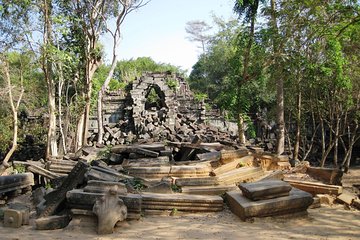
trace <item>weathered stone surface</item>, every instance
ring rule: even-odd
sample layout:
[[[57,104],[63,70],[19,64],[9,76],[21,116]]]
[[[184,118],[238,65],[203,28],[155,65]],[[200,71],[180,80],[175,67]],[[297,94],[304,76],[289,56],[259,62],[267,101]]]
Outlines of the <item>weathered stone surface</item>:
[[[105,193],[95,193],[85,192],[81,189],[74,189],[66,193],[67,203],[71,208],[90,210],[91,209],[92,209],[97,199],[101,198],[104,194]],[[131,194],[129,193],[125,195],[120,195],[119,198],[122,199],[128,210],[128,213],[140,213],[142,204],[142,197],[138,194]]]
[[[216,151],[215,152],[211,152],[199,154],[196,155],[196,159],[200,160],[201,161],[219,161],[221,157],[221,153]]]
[[[143,203],[143,209],[162,210],[171,210],[175,208],[181,211],[221,211],[223,208],[223,201],[221,197],[217,196],[194,195],[184,194],[166,194],[146,193],[142,193]]]
[[[116,171],[112,169],[99,167],[98,166],[94,166],[87,172],[86,176],[88,180],[93,180],[108,181],[117,182],[121,180],[126,179],[132,178],[132,177],[119,173]]]
[[[21,224],[23,225],[27,225],[29,224],[30,214],[30,206],[26,204],[17,202],[13,202],[8,204],[9,209],[16,210],[16,211],[20,211],[21,215]]]
[[[308,167],[306,173],[308,174],[312,177],[318,180],[320,180],[328,184],[332,184],[339,185],[341,184],[341,180],[343,175],[343,173],[340,169],[334,168],[330,168],[312,167]]]
[[[217,185],[218,183],[217,179],[214,177],[202,177],[200,178],[179,178],[175,179],[175,185],[182,187],[187,186],[202,186]]]
[[[245,197],[241,194],[240,190],[228,192],[226,194],[226,201],[231,211],[238,216],[243,220],[255,217],[262,217],[269,216],[292,213],[296,212],[305,211],[313,202],[313,197],[309,193],[296,189],[292,189],[289,196],[282,197],[270,199],[265,200],[253,201]]]
[[[216,176],[230,171],[240,167],[247,166],[253,166],[254,157],[252,156],[246,156],[239,158],[235,158],[230,161],[230,159],[228,163],[222,165],[215,169],[211,172],[211,175]]]
[[[106,194],[99,199],[97,199],[93,207],[93,211],[98,218],[98,226],[97,230],[98,234],[108,234],[113,233],[114,227],[117,222],[125,220],[127,217],[127,208],[124,203],[119,197],[118,194],[117,187],[115,186],[109,190]]]
[[[241,167],[219,175],[217,178],[220,184],[228,185],[233,184],[244,182],[246,181],[247,182],[251,180],[256,179],[262,176],[264,173],[262,169],[258,167]]]
[[[23,220],[22,219],[22,213],[20,210],[10,209],[6,209],[4,212],[4,226],[6,227],[19,228],[22,224]]]
[[[79,161],[63,182],[59,188],[49,196],[46,198],[45,207],[42,213],[40,213],[40,217],[46,217],[51,215],[55,213],[57,209],[65,199],[66,198],[66,194],[69,190],[73,189],[78,185],[83,182],[85,173],[86,173],[88,166],[88,164],[84,162],[80,161]]]
[[[347,205],[350,206],[351,206],[353,202],[356,198],[356,196],[355,195],[350,193],[351,192],[343,192],[343,193],[338,196],[337,195],[336,201]]]
[[[332,205],[334,203],[335,199],[335,197],[328,194],[317,194],[316,196],[319,198],[321,206],[323,204],[329,205]]]
[[[206,195],[221,195],[229,191],[232,191],[237,189],[239,188],[235,185],[218,185],[214,186],[190,186],[182,187],[181,190],[182,188],[181,192],[187,194]]]
[[[290,179],[286,179],[286,178],[283,180],[291,184],[292,186],[302,190],[310,193],[314,195],[319,194],[331,194],[340,195],[342,192],[343,188],[340,186],[330,185],[314,182],[296,180]]]
[[[265,181],[261,181],[250,183],[240,183],[239,186],[240,190],[241,190],[243,195],[248,198],[255,201],[258,200],[266,199],[275,198],[283,196],[288,196],[290,191],[292,188],[290,184],[286,182],[278,180],[269,180]]]
[[[54,215],[55,216],[42,217],[35,220],[36,229],[39,230],[51,230],[60,229],[65,227],[69,224],[70,220],[70,219],[69,215],[64,215],[60,216]]]
[[[84,188],[84,192],[104,193],[108,192],[111,189],[115,187],[118,194],[125,194],[127,193],[127,189],[125,185],[125,184],[117,182],[102,181],[94,180],[90,180]]]
[[[19,174],[15,174],[7,176],[0,176],[0,195],[4,193],[5,193],[21,189],[30,186],[34,185],[34,175],[31,173],[23,173]]]
[[[221,151],[221,160],[222,164],[225,164],[232,161],[233,159],[240,158],[244,157],[249,155],[249,151],[245,149],[240,149],[238,150],[225,150]]]
[[[171,188],[171,183],[164,181],[163,181],[153,184],[147,188],[143,190],[144,192],[161,193],[173,193],[173,192]]]
[[[359,210],[360,210],[360,200],[359,199],[355,199],[353,202],[353,205],[352,206]]]

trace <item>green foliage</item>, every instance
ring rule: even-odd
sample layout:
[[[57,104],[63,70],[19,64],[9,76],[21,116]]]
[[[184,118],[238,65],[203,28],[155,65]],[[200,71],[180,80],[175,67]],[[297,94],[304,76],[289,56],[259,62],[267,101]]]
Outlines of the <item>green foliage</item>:
[[[156,92],[154,88],[151,88],[147,96],[147,101],[150,103],[157,103],[160,99],[159,95]]]
[[[141,179],[137,178],[133,178],[135,179],[129,179],[128,182],[135,190],[142,191],[145,187],[146,189],[146,187]]]
[[[111,149],[112,147],[107,145],[104,149],[104,150],[99,151],[97,154],[97,158],[100,159],[98,158],[103,159],[109,159],[111,154]]]
[[[26,169],[24,165],[22,164],[16,164],[15,167],[16,172],[19,173],[25,173],[26,171]]]
[[[199,103],[205,101],[208,97],[209,96],[205,93],[195,93],[194,96],[194,100]]]
[[[178,214],[178,209],[177,208],[173,208],[171,211],[170,216],[174,216]]]
[[[177,193],[181,192],[181,188],[174,184],[172,184],[171,187],[172,191]]]
[[[178,82],[174,79],[168,79],[167,78],[166,83],[171,90],[175,91],[178,86]]]

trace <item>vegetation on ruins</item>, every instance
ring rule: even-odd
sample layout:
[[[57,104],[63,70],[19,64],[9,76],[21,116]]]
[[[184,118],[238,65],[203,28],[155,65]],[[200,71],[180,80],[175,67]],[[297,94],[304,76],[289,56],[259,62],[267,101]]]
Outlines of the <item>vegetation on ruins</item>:
[[[305,1],[287,0],[235,0],[233,9],[239,18],[228,20],[215,17],[213,26],[200,20],[188,22],[186,29],[190,40],[200,43],[202,51],[187,80],[198,101],[208,98],[226,113],[227,118],[239,122],[239,136],[256,137],[254,122],[259,119],[268,122],[276,122],[272,129],[277,137],[277,153],[289,152],[296,160],[304,160],[312,158],[322,166],[326,164],[349,167],[353,154],[354,147],[359,145],[360,133],[359,127],[360,115],[360,67],[358,63],[360,54],[360,3],[354,0]],[[110,1],[102,0],[87,1],[43,0],[0,0],[0,158],[5,168],[19,143],[44,144],[46,157],[50,158],[65,154],[69,151],[74,152],[87,143],[87,128],[90,115],[97,115],[101,125],[101,100],[106,90],[122,90],[145,71],[158,72],[185,73],[179,67],[157,62],[148,57],[119,61],[116,52],[125,18],[133,10],[145,5],[147,1],[131,0]],[[108,32],[113,38],[113,53],[111,65],[104,64],[104,47],[100,44],[99,37]],[[169,78],[167,84],[172,90],[177,87],[176,82]],[[111,29],[109,21],[116,21],[115,28]],[[98,142],[102,143],[101,126]],[[209,35],[210,26],[215,30]]]

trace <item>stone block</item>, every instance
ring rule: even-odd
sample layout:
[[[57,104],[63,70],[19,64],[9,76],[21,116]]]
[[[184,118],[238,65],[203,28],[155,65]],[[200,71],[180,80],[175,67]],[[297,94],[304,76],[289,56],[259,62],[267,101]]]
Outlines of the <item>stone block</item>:
[[[353,200],[357,197],[352,194],[347,192],[343,192],[343,193],[338,196],[337,195],[336,201],[340,202],[341,203],[345,204],[349,206],[352,205],[353,201]]]
[[[35,221],[36,229],[39,230],[49,230],[60,229],[65,227],[69,224],[70,220],[70,219],[69,215],[64,215],[60,216],[54,215],[52,216],[44,217],[36,219]]]
[[[22,219],[22,212],[21,210],[11,209],[6,209],[4,212],[4,227],[19,228],[22,224],[23,220]]]
[[[292,188],[290,184],[289,183],[278,180],[267,180],[265,181],[261,181],[250,183],[243,183],[239,184],[239,188],[241,189],[243,195],[248,198],[255,201],[258,200],[274,198],[285,196],[288,196],[290,191]]]
[[[247,219],[255,217],[261,217],[292,213],[304,211],[313,203],[313,199],[312,195],[308,193],[294,188],[291,192],[289,196],[282,197],[257,201],[253,201],[243,196],[240,190],[236,191],[226,192],[226,201],[231,211],[245,221]]]
[[[99,199],[97,199],[93,207],[93,211],[98,218],[98,228],[97,230],[98,234],[109,234],[113,233],[114,227],[117,222],[125,220],[127,217],[127,208],[123,201],[119,197],[117,191],[116,186],[109,190],[106,194]]]

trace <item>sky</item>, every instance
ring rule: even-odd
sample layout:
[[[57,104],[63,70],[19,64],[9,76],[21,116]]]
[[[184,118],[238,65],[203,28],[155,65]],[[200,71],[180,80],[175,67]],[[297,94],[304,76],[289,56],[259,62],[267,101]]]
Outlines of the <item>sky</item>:
[[[135,59],[138,57],[151,57],[155,62],[162,63],[168,63],[180,67],[184,70],[188,70],[188,75],[193,65],[197,62],[198,57],[201,52],[197,43],[189,41],[186,37],[188,36],[185,30],[186,22],[194,20],[202,20],[212,25],[212,15],[214,14],[225,19],[229,19],[234,16],[232,11],[234,0],[151,0],[148,4],[137,10],[130,13],[126,18],[122,26],[122,37],[118,51],[119,60],[127,59]],[[111,56],[111,38],[106,36],[101,39],[105,47],[105,52],[107,57]],[[108,63],[111,60],[107,59]]]

